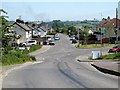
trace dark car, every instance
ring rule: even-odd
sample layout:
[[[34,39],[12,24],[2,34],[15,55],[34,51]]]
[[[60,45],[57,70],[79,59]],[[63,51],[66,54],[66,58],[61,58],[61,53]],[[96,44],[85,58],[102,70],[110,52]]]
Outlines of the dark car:
[[[120,52],[120,45],[114,47],[110,49],[109,49],[108,53]]]
[[[74,44],[78,42],[76,41],[78,40],[74,39],[72,40],[72,44]]]
[[[43,45],[48,45],[48,43],[49,42],[45,41],[44,40]]]
[[[53,41],[49,41],[49,45],[55,45],[55,42]]]

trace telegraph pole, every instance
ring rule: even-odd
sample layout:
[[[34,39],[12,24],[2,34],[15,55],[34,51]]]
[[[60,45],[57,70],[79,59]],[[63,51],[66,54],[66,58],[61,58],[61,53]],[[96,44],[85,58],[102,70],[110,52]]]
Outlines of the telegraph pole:
[[[80,44],[80,31],[78,27],[78,48]]]
[[[100,39],[101,43],[101,48],[102,46],[102,30],[103,26],[102,24],[100,32],[100,36],[101,40]],[[102,21],[102,12],[101,14],[101,23]]]
[[[102,56],[102,27],[103,29],[102,20],[102,12],[101,14],[101,23],[100,36],[100,41],[101,45],[100,50],[100,56]]]
[[[118,9],[116,7],[116,28],[115,32],[116,36],[116,43],[115,41],[116,45],[118,41],[118,24],[117,26],[118,22],[117,23],[118,15]]]

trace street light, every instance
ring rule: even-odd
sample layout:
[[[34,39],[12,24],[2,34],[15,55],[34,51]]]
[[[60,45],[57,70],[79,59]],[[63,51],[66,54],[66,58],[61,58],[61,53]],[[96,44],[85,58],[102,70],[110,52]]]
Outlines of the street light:
[[[101,55],[99,56],[102,56],[102,43],[103,45],[102,38],[102,28],[99,28],[100,32],[100,42],[101,46],[100,49],[100,53]]]
[[[78,30],[78,46],[76,47],[79,47],[80,41],[80,29],[78,28],[77,32]]]

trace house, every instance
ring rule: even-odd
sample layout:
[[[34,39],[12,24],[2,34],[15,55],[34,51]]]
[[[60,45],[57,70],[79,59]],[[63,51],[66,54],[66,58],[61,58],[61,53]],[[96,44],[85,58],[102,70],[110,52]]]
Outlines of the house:
[[[120,37],[120,19],[112,18],[114,19],[104,21],[96,25],[98,29],[98,32],[104,33],[102,35],[102,39],[107,38],[112,39],[113,38]],[[99,33],[98,36],[99,37],[101,37]],[[115,39],[115,41],[116,41],[116,40]],[[115,42],[114,41],[114,43],[115,43]]]
[[[42,44],[43,42],[47,40],[47,29],[45,27],[41,27],[34,25],[36,24],[32,24],[32,26],[31,26],[27,24],[28,27],[31,28],[32,32],[32,38],[33,40],[37,40],[38,44]]]
[[[17,19],[15,23],[12,25],[11,30],[14,30],[16,35],[21,37],[17,40],[14,41],[18,44],[26,42],[26,41],[31,39],[32,37],[32,29],[27,26],[24,22],[23,20]]]
[[[38,28],[38,30],[40,34],[41,37],[46,37],[47,33],[47,30],[46,30],[42,28]]]

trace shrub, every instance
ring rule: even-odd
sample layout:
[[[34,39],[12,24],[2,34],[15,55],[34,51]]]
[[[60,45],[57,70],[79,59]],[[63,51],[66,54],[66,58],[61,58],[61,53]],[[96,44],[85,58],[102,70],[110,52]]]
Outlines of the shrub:
[[[30,56],[30,57],[32,61],[36,61],[36,58],[34,56]]]
[[[24,63],[28,61],[30,61],[31,56],[27,54],[29,53],[26,51],[16,51],[14,50],[10,52],[9,53],[2,56],[2,64],[5,65],[19,64]]]

